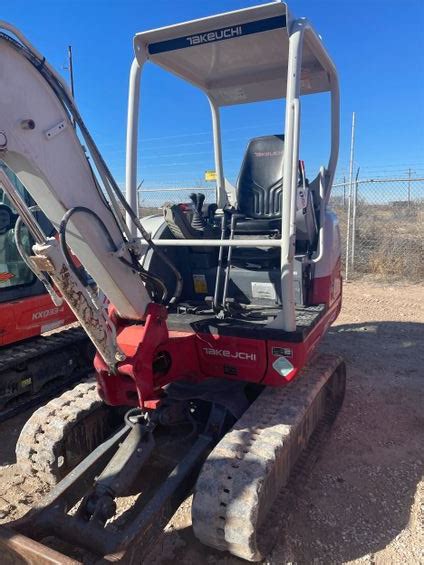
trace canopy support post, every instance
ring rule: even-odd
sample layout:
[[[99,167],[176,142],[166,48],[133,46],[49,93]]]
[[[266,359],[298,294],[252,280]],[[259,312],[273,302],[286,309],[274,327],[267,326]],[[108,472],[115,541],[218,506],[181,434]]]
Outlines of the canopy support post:
[[[127,125],[126,150],[126,199],[134,213],[138,216],[137,170],[138,131],[139,108],[140,94],[140,81],[143,61],[140,65],[140,54],[138,58],[134,58],[131,68],[130,74]],[[132,238],[137,238],[137,229],[128,212],[126,215],[126,222]]]
[[[300,82],[304,25],[300,19],[292,22],[289,40],[288,77],[287,83],[285,129],[285,142],[283,166],[282,215],[281,244],[281,280],[282,314],[273,322],[275,326],[280,325],[284,331],[291,332],[296,331],[296,317],[295,308],[293,263],[295,251],[296,227],[296,203],[298,172],[299,138],[300,120]]]
[[[221,209],[227,204],[227,198],[225,188],[225,181],[223,168],[221,135],[220,118],[220,113],[219,108],[212,99],[208,97],[210,105],[212,117],[213,139],[214,147],[215,169],[217,177],[216,184],[216,202],[219,209]]]

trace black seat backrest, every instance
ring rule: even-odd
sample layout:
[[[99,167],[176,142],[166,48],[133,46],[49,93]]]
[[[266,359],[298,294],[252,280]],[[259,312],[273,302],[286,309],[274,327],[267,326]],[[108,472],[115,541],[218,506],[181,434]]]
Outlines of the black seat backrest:
[[[281,199],[283,168],[284,135],[272,135],[255,138],[250,141],[247,147],[237,183],[237,198],[239,211],[248,217],[259,219],[281,218]]]

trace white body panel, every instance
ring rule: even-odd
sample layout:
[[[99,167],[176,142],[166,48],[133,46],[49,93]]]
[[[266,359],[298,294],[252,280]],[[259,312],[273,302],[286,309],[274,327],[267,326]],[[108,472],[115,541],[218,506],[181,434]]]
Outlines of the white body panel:
[[[337,263],[340,258],[340,239],[339,222],[335,213],[329,210],[327,210],[325,214],[325,219],[323,233],[323,246],[326,251],[315,264],[314,278],[320,278],[328,276],[332,274]]]
[[[0,158],[11,168],[52,223],[57,227],[66,211],[76,206],[87,207],[102,219],[118,249],[124,242],[121,232],[113,215],[99,193],[85,155],[67,115],[55,94],[39,72],[5,41],[0,40],[0,126],[7,139],[6,149],[0,153]],[[150,298],[139,276],[112,255],[107,239],[95,218],[82,213],[76,213],[69,224],[67,240],[72,250],[122,316],[133,319],[142,318]],[[34,120],[35,129],[24,129],[21,124],[23,120]],[[124,251],[124,257],[129,261],[129,254]]]

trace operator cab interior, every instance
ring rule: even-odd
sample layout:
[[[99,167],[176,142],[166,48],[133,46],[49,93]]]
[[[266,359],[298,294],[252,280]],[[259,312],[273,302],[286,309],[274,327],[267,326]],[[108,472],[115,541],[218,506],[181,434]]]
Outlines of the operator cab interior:
[[[165,222],[159,237],[188,240],[188,247],[167,247],[166,252],[181,272],[184,282],[181,296],[176,306],[170,310],[170,325],[193,321],[194,314],[199,320],[213,316],[223,320],[230,318],[258,324],[267,322],[281,307],[280,261],[281,247],[236,247],[189,246],[189,239],[254,239],[281,240],[284,142],[282,133],[253,138],[248,142],[241,165],[236,186],[236,205],[227,205],[219,211],[216,204],[205,204],[205,195],[201,193],[191,193],[189,202],[166,205],[163,210]],[[295,287],[296,307],[304,316],[310,311],[313,320],[320,315],[321,309],[311,303],[312,267],[310,259],[317,248],[319,221],[319,206],[314,206],[315,197],[306,177],[304,164],[299,161],[297,195],[295,261]],[[167,271],[162,261],[153,254],[145,259],[147,268],[152,269],[172,287],[174,275]]]
[[[323,247],[324,239],[331,249],[337,249],[336,221],[326,209],[337,160],[339,132],[338,82],[334,67],[320,39],[308,25],[299,24],[303,50],[294,58],[300,36],[291,34],[291,18],[284,3],[274,2],[237,12],[227,13],[224,20],[220,16],[139,33],[135,37],[135,67],[141,71],[148,61],[197,88],[206,96],[211,111],[216,187],[216,205],[205,205],[205,195],[193,192],[189,200],[164,207],[164,224],[153,227],[153,242],[162,248],[181,274],[182,291],[169,308],[170,326],[174,317],[201,316],[223,321],[238,320],[295,334],[303,316],[330,306],[339,290],[339,281],[332,291],[332,278],[338,264],[337,252],[326,253]],[[286,99],[284,131],[263,131],[261,136],[251,139],[240,162],[235,191],[229,195],[222,154],[221,123],[221,108]],[[327,92],[331,95],[331,143],[328,167],[314,172],[309,183],[303,161],[299,161],[300,133],[300,101],[303,96]],[[177,288],[175,276],[152,250],[148,250],[143,261],[143,268],[153,272],[165,282],[169,296]],[[135,171],[137,133],[133,132],[130,141],[134,150],[129,156],[127,172]],[[128,200],[136,205],[136,178],[130,176],[127,185]],[[129,112],[136,111],[139,93],[129,99]],[[253,11],[260,22],[260,28],[253,25]],[[132,86],[138,85],[139,75],[134,73]]]

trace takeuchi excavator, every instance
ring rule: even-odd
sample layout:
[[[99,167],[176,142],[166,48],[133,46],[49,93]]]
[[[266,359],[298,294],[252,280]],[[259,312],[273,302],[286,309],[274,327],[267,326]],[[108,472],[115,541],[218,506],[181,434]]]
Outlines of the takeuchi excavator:
[[[0,543],[7,562],[78,563],[88,555],[92,561],[138,563],[185,497],[193,491],[192,524],[195,536],[204,544],[251,561],[261,561],[273,543],[269,522],[278,512],[278,495],[317,433],[330,425],[343,401],[346,377],[342,358],[318,352],[318,346],[341,308],[340,239],[337,219],[328,206],[339,146],[339,89],[336,69],[316,32],[306,19],[294,19],[283,2],[274,2],[135,34],[129,85],[125,198],[100,154],[64,82],[43,57],[17,29],[2,21],[0,25],[0,159],[17,177],[60,234],[58,239],[47,236],[7,175],[0,169],[0,182],[35,241],[28,259],[34,271],[55,284],[97,349],[94,364],[96,382],[85,382],[38,410],[23,429],[17,448],[17,459],[23,470],[52,488],[34,510],[0,530]],[[155,64],[204,92],[210,106],[217,182],[215,203],[206,203],[202,193],[192,193],[190,201],[166,206],[162,214],[139,220],[137,213],[138,116],[141,72],[146,63]],[[225,180],[223,165],[220,122],[220,108],[285,98],[285,125],[249,141],[235,188]],[[329,92],[331,115],[331,145],[328,163],[309,181],[299,156],[301,96]],[[109,299],[108,311],[102,306],[99,289]]]

